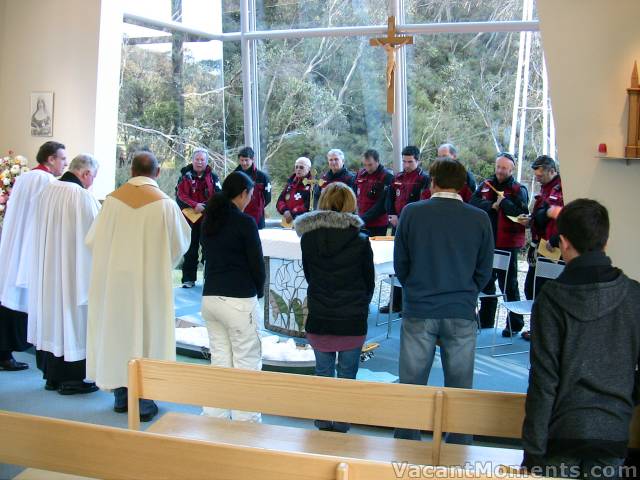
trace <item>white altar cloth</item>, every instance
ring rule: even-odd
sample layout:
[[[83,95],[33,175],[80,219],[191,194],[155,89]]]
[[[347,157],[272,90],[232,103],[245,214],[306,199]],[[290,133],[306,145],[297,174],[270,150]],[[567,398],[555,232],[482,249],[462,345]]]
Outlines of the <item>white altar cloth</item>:
[[[262,243],[263,255],[269,257],[290,260],[301,260],[302,256],[300,244],[300,239],[294,230],[290,229],[263,229],[259,232]],[[393,274],[393,251],[394,245],[393,241],[387,240],[370,241],[373,253],[374,266],[377,274]]]

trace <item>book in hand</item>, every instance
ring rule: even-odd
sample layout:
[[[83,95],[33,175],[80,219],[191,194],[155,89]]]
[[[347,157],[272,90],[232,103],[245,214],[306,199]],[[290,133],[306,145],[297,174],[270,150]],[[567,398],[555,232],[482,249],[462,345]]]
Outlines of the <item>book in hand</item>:
[[[376,236],[370,237],[370,240],[373,241],[392,241],[394,240],[394,236],[390,235],[386,235],[384,236]]]
[[[559,261],[561,256],[561,252],[560,248],[556,247],[555,248],[550,246],[547,240],[541,238],[538,248],[538,254],[551,260],[555,262]]]
[[[191,223],[195,223],[202,217],[202,213],[201,213],[196,212],[196,210],[190,207],[189,207],[182,209],[182,212],[185,216]]]
[[[282,217],[281,224],[282,227],[286,229],[292,229],[293,227],[293,222],[286,222],[288,221],[284,218],[286,217]]]

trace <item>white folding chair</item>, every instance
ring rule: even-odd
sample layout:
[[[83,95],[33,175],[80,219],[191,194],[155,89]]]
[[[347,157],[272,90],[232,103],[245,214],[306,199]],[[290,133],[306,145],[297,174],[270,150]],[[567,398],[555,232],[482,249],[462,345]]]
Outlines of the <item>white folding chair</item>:
[[[505,285],[507,285],[509,265],[511,260],[511,252],[497,249],[494,251],[493,264],[493,270],[500,270],[505,272]],[[492,294],[487,294],[480,292],[478,296],[478,300],[485,298],[496,298],[499,304],[505,300],[505,293],[500,290],[499,285],[496,285],[496,293]],[[494,326],[494,331],[493,344],[490,346],[477,346],[476,349],[491,348],[495,346],[495,342],[497,325],[497,317]],[[481,327],[478,313],[476,313],[476,317],[478,325],[478,334],[480,334]],[[501,345],[508,345],[513,343],[511,339],[511,343],[506,343]]]
[[[533,298],[535,299],[536,293],[535,286],[538,278],[555,279],[561,274],[565,266],[563,261],[556,262],[545,257],[539,256],[537,258],[533,282]],[[507,310],[507,314],[512,313],[523,315],[531,315],[534,300],[522,300],[520,301],[504,302],[500,305]],[[492,354],[493,357],[505,356],[528,352],[528,350],[496,354]],[[510,323],[507,325],[510,335],[513,334]]]

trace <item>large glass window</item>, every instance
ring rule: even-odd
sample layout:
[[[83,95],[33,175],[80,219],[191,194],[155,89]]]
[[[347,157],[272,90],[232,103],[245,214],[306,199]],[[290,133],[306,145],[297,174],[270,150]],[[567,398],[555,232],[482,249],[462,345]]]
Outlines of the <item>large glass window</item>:
[[[182,23],[187,26],[209,32],[221,32],[221,0],[127,0],[125,9],[127,13],[143,16],[150,19],[165,21],[171,21]]]
[[[257,30],[287,29],[373,25],[385,23],[389,6],[389,0],[256,0]]]
[[[245,144],[245,105],[258,105],[251,113],[258,128],[252,133],[260,147],[260,164],[272,177],[276,195],[290,173],[297,156],[309,156],[320,174],[326,169],[326,150],[339,147],[346,153],[346,165],[355,170],[365,149],[375,147],[388,167],[403,145],[392,145],[392,116],[386,113],[386,78],[387,58],[382,48],[369,46],[369,37],[323,37],[256,40],[254,61],[250,54],[244,59],[255,68],[254,85],[243,85],[242,43],[236,37],[222,43],[154,24],[154,20],[179,22],[189,28],[215,33],[240,31],[242,0],[133,0],[127,3],[126,12],[150,18],[149,22],[127,19],[123,44],[119,122],[119,182],[126,178],[130,155],[136,148],[149,147],[164,161],[166,191],[171,194],[178,169],[187,163],[194,147],[207,148],[221,177],[235,166],[237,148]],[[543,57],[538,33],[533,33],[528,56],[523,53],[521,32],[508,33],[414,34],[414,45],[406,47],[408,139],[424,151],[426,161],[433,157],[438,144],[449,140],[460,148],[462,160],[481,178],[492,174],[495,152],[525,145],[521,156],[528,160],[543,152],[551,121],[543,104]],[[391,9],[391,0],[249,0],[255,11],[257,30],[347,27],[385,24]],[[536,17],[534,0],[404,0],[406,23],[510,21]],[[530,171],[526,162],[522,177],[528,182]],[[533,4],[533,14],[522,15]],[[521,130],[522,113],[527,118]],[[520,88],[516,88],[520,71]]]
[[[326,152],[332,148],[341,148],[345,153],[345,165],[354,170],[359,168],[362,154],[367,148],[376,148],[380,153],[383,164],[391,164],[391,117],[386,113],[385,56],[383,49],[370,47],[367,38],[329,38],[262,41],[258,43],[259,93],[259,114],[263,168],[270,172],[274,186],[274,192],[278,193],[292,172],[295,159],[301,156],[309,156],[319,174],[326,170]]]
[[[437,146],[445,142],[454,143],[460,151],[460,158],[478,177],[485,178],[493,174],[496,152],[510,150],[514,101],[517,105],[514,153],[518,153],[519,142],[524,142],[523,181],[530,182],[531,172],[527,165],[543,150],[543,113],[542,54],[538,34],[532,34],[532,43],[530,51],[528,83],[523,77],[520,89],[516,90],[519,53],[520,33],[487,33],[483,34],[447,34],[415,37],[415,45],[407,48],[409,142],[421,147],[427,161],[435,157]],[[524,127],[524,139],[519,138],[522,115],[522,88],[527,82],[527,96]]]
[[[440,23],[463,22],[513,21],[523,19],[523,4],[529,0],[405,0],[406,10],[406,19],[408,23]],[[534,1],[533,19],[537,19]]]
[[[226,171],[225,158],[225,106],[222,42],[196,38],[179,32],[172,33],[126,24],[122,47],[120,100],[119,104],[118,159],[116,181],[118,185],[128,179],[131,157],[136,150],[147,148],[154,152],[162,163],[163,169],[159,182],[162,190],[173,196],[179,170],[189,162],[191,154],[195,148],[205,148],[209,153],[214,169],[223,175]]]

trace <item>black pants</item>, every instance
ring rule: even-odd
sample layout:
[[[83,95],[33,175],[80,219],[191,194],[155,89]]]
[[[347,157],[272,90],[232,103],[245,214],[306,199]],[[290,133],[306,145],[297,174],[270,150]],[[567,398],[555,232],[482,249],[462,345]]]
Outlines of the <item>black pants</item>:
[[[366,227],[367,232],[370,237],[379,236],[386,236],[387,232],[387,227],[385,226],[383,227]]]
[[[31,346],[27,341],[27,314],[25,313],[13,310],[0,305],[0,361],[11,360],[13,351],[23,351]]]
[[[182,267],[182,283],[189,281],[195,282],[197,278],[197,269],[199,261],[199,255],[201,230],[202,221],[191,225],[191,240],[189,248],[185,254]]]
[[[398,310],[402,309],[402,288],[398,287],[392,287],[393,302],[394,310]],[[396,231],[396,227],[392,227],[392,235],[395,236]],[[387,234],[385,233],[382,235],[386,235]],[[385,232],[386,232],[386,228],[385,227]],[[391,300],[390,303],[391,305]]]
[[[70,361],[65,361],[63,357],[55,357],[52,353],[40,350],[36,350],[36,363],[38,368],[42,371],[44,379],[51,383],[76,382],[83,382],[86,376],[86,360]]]
[[[520,296],[518,287],[517,270],[517,264],[519,248],[514,248],[510,249],[501,249],[511,252],[511,257],[507,275],[503,270],[494,270],[491,278],[489,282],[482,292],[486,294],[491,295],[496,293],[495,281],[497,279],[501,290],[506,294],[506,301],[520,301]],[[480,323],[482,328],[489,328],[494,326],[496,309],[497,309],[497,298],[483,298],[481,301],[481,307],[479,313]],[[507,317],[507,330],[510,323],[512,332],[517,332],[521,331],[524,325],[524,321],[522,315],[516,314],[509,314]],[[508,277],[508,283],[505,287],[505,276]]]

